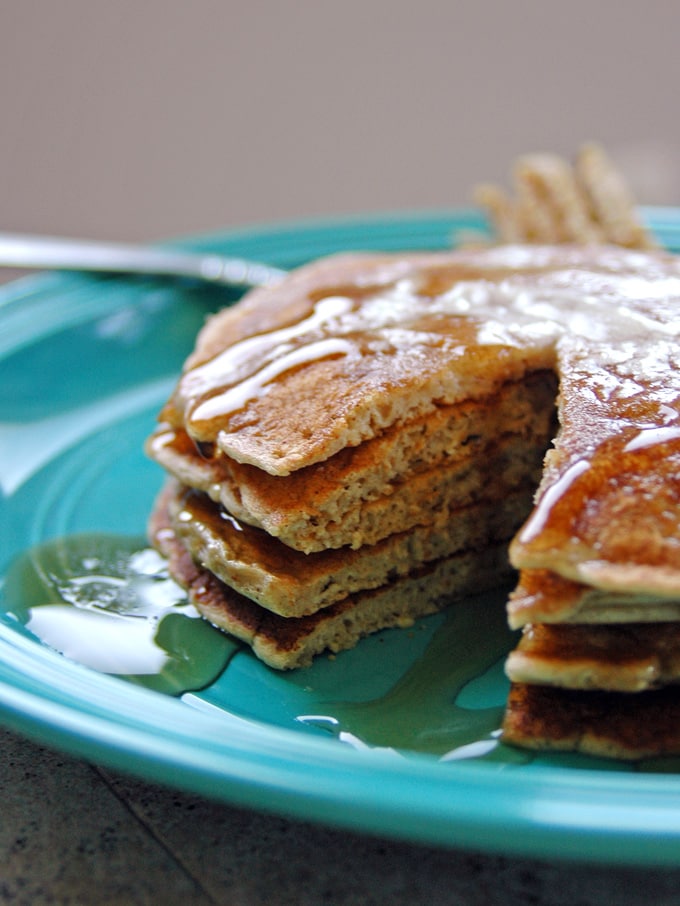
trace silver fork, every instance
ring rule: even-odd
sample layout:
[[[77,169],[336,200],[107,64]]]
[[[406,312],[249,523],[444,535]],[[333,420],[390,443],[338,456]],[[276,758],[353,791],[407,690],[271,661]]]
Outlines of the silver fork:
[[[237,288],[245,288],[272,284],[281,280],[286,271],[260,262],[211,253],[187,252],[180,250],[92,240],[84,240],[27,234],[0,233],[0,267],[28,269],[72,270],[111,273],[142,274],[194,279]]]

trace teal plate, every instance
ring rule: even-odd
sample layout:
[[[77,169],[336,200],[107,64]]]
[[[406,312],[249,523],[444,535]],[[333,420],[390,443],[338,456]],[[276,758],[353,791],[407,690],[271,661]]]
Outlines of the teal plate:
[[[530,756],[501,745],[497,730],[507,689],[501,661],[512,640],[504,628],[502,596],[467,601],[448,616],[427,619],[409,629],[379,633],[352,650],[294,673],[275,673],[212,628],[186,614],[169,581],[149,561],[143,538],[147,517],[162,480],[160,469],[143,456],[142,445],[207,312],[226,302],[225,290],[140,279],[48,274],[23,279],[0,289],[0,572],[0,711],[4,724],[41,742],[123,771],[231,803],[413,841],[499,852],[641,865],[680,864],[680,773],[672,763],[620,764],[573,756]],[[285,225],[193,238],[179,244],[253,258],[286,268],[340,249],[431,249],[449,246],[461,231],[485,230],[477,213],[461,211]],[[89,634],[92,619],[103,629],[105,656],[114,651],[119,627],[155,627],[142,646],[163,652],[157,672],[134,660],[108,665],[89,657],[103,639],[70,648],[81,629]],[[649,209],[643,213],[665,246],[680,250],[680,211]],[[161,595],[163,618],[141,612]],[[101,603],[114,589],[117,603],[110,613]],[[126,639],[125,656],[137,645]]]

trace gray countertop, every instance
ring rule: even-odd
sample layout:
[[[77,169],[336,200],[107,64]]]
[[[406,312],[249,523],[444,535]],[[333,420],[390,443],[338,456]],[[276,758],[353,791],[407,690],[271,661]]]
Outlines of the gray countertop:
[[[0,812],[0,903],[23,904],[237,904],[279,906],[359,906],[433,904],[440,906],[491,906],[498,904],[535,904],[539,906],[592,906],[598,904],[671,906],[680,902],[680,871],[552,863],[406,844],[243,810],[116,773],[45,748],[5,730],[0,730],[2,806]]]

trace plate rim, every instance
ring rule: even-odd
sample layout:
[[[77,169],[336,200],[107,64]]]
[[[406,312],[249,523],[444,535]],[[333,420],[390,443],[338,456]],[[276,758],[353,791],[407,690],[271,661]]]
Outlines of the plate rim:
[[[571,770],[532,764],[530,773],[507,766],[500,771],[476,762],[444,764],[425,754],[398,755],[386,750],[362,750],[225,713],[213,714],[188,707],[184,702],[88,670],[26,639],[21,641],[7,624],[0,624],[0,709],[8,725],[39,742],[123,772],[239,806],[417,842],[536,857],[644,865],[677,865],[680,830],[680,777],[638,773],[604,772],[594,769]],[[490,797],[494,811],[479,811],[484,797]],[[368,801],[363,795],[368,781],[375,783]],[[11,666],[24,672],[13,683]]]

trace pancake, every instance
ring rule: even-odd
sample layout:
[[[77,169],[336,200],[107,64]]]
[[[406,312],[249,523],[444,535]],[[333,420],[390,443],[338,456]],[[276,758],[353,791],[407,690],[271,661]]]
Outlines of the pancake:
[[[328,459],[343,448],[357,446],[389,429],[432,414],[440,407],[487,397],[509,382],[546,368],[557,370],[561,383],[566,440],[561,457],[587,456],[590,439],[581,432],[583,416],[592,419],[595,445],[610,440],[618,453],[644,429],[671,428],[677,418],[678,364],[675,318],[680,272],[673,258],[609,248],[501,246],[493,249],[385,257],[366,255],[340,256],[304,267],[282,285],[256,290],[245,303],[212,317],[198,339],[198,349],[161,417],[171,428],[181,428],[210,456],[217,452],[279,476]],[[243,326],[259,313],[270,318],[274,309],[282,326],[257,335],[254,349],[242,336]],[[302,321],[291,327],[288,297],[295,288],[306,302]],[[205,350],[221,343],[225,350],[208,362]],[[650,418],[645,419],[636,390],[643,391]],[[608,390],[610,386],[621,390],[616,400]],[[559,460],[549,479],[555,483]]]
[[[564,370],[560,384],[560,430],[546,463],[535,510],[511,546],[511,561],[519,569],[548,569],[568,579],[610,591],[651,592],[668,598],[680,592],[680,500],[677,477],[680,473],[680,345],[672,337],[680,334],[680,320],[677,315],[679,296],[656,309],[651,300],[643,300],[635,306],[649,333],[638,344],[623,340],[619,346],[592,342],[588,351],[572,348],[561,357]],[[594,350],[602,354],[598,366],[592,362]]]
[[[531,623],[562,624],[601,624],[647,622],[672,622],[680,619],[680,596],[672,593],[668,598],[652,592],[610,591],[572,581],[547,570],[521,570],[517,584],[509,598],[507,609],[509,625],[516,629]]]
[[[457,508],[478,500],[496,499],[527,484],[534,488],[539,479],[544,452],[553,433],[555,384],[552,374],[539,371],[522,384],[511,382],[490,397],[436,411],[430,419],[418,419],[399,430],[394,428],[360,446],[347,448],[327,461],[300,469],[283,480],[253,466],[237,463],[223,455],[205,459],[183,431],[162,426],[147,445],[151,456],[184,484],[203,491],[241,522],[258,527],[295,549],[307,553],[346,546],[356,547],[375,543],[395,533],[448,520],[451,500]]]
[[[524,335],[525,315],[487,301],[487,308],[496,312],[496,324],[469,318],[470,299],[443,291],[472,280],[491,297],[495,285],[513,277],[516,261],[499,251],[496,259],[485,257],[478,262],[440,252],[412,256],[340,255],[306,265],[277,286],[254,290],[243,304],[214,315],[199,335],[196,349],[161,417],[172,428],[184,430],[205,452],[221,454],[281,477],[383,434],[388,428],[432,416],[440,407],[488,397],[508,382],[521,380],[528,372],[554,367],[554,348],[550,337],[530,339]],[[535,260],[530,270],[550,270],[552,253],[545,249],[544,260]],[[243,333],[250,322],[258,323],[258,333],[250,338]],[[216,347],[223,351],[209,358]]]
[[[573,752],[628,761],[661,756],[675,756],[680,754],[680,694],[676,686],[636,694],[558,689],[550,686],[529,684],[513,684],[510,690],[504,724],[504,737],[519,746],[535,750]]]
[[[376,588],[417,571],[424,565],[464,551],[483,551],[491,544],[509,540],[520,525],[531,500],[531,490],[527,488],[509,494],[500,501],[471,504],[450,512],[442,526],[417,526],[414,530],[394,534],[374,545],[365,545],[358,549],[349,548],[331,549],[308,555],[293,550],[261,530],[241,524],[205,495],[170,482],[164,490],[158,505],[166,508],[171,529],[195,561],[241,594],[272,611],[286,617],[305,616],[357,592]]]
[[[520,580],[507,605],[510,624],[525,630],[506,667],[513,685],[502,737],[509,743],[540,748],[572,748],[627,758],[654,751],[648,734],[633,745],[634,725],[675,699],[680,597],[680,261],[645,242],[623,194],[615,186],[607,215],[595,177],[602,160],[584,155],[575,183],[555,160],[527,160],[516,173],[529,226],[518,243],[427,253],[336,255],[301,267],[276,286],[258,289],[207,322],[146,447],[171,477],[151,519],[150,538],[168,558],[170,571],[207,619],[244,641],[265,662],[278,670],[303,666],[323,651],[342,651],[372,631],[410,623],[471,593],[501,586],[515,568]],[[661,725],[656,753],[674,751],[677,736]],[[543,203],[544,227],[536,210]]]
[[[639,692],[680,682],[680,623],[634,623],[630,624],[592,625],[577,624],[569,625],[529,624],[524,630],[519,644],[507,659],[506,672],[513,682],[554,686],[570,689]]]
[[[188,598],[207,620],[248,645],[256,656],[274,669],[291,669],[308,666],[320,652],[337,652],[354,647],[362,637],[382,629],[413,626],[415,620],[440,611],[458,598],[492,589],[511,576],[505,544],[488,545],[484,550],[467,550],[425,566],[402,578],[386,582],[379,588],[350,595],[335,603],[302,617],[284,617],[258,604],[222,581],[211,571],[199,565],[173,530],[167,507],[168,498],[161,494],[150,520],[149,535],[155,546],[168,560],[169,570],[175,581],[186,590]]]

